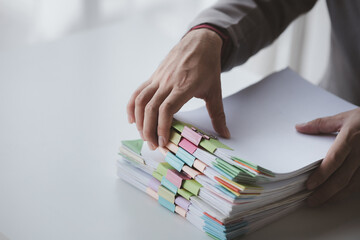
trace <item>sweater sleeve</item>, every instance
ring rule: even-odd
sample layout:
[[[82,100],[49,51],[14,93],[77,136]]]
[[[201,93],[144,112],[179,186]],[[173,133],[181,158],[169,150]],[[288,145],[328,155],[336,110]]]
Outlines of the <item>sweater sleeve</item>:
[[[249,58],[260,50],[274,41],[295,18],[308,11],[315,5],[316,0],[219,0],[216,4],[200,13],[190,24],[192,26],[203,24],[210,24],[226,31],[231,40],[231,52],[227,55],[227,59],[223,59],[222,71],[227,71],[238,65],[246,62]]]

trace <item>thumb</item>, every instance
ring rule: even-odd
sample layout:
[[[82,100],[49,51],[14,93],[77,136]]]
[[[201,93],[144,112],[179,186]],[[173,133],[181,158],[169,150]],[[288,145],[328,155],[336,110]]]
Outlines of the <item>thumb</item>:
[[[343,120],[342,118],[338,117],[338,115],[327,117],[322,118],[318,118],[309,122],[295,125],[297,131],[303,133],[310,134],[331,133],[338,132],[342,126]]]
[[[218,87],[215,93],[211,94],[205,99],[206,103],[206,106],[213,125],[215,131],[221,136],[225,138],[230,138],[230,133],[226,125],[226,119],[224,111],[223,106],[221,91],[221,87]]]

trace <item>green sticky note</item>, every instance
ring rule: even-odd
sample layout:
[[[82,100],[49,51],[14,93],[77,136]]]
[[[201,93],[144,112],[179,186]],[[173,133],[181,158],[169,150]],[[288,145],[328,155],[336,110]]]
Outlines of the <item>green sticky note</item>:
[[[170,169],[174,169],[169,163],[165,162],[162,162],[158,164],[156,171],[162,175],[162,176],[166,176],[168,170]]]
[[[160,181],[161,181],[163,176],[159,173],[156,171],[155,170],[152,174],[153,177]]]
[[[194,195],[190,192],[184,189],[178,189],[178,194],[185,198],[185,199],[190,200],[190,197]]]
[[[181,139],[181,135],[174,130],[171,130],[170,137],[170,141],[176,145],[178,145]]]
[[[175,119],[173,119],[172,126],[173,128],[177,130],[177,131],[181,133],[183,130],[185,125],[186,124],[182,122]]]
[[[217,147],[215,148],[222,148],[224,149],[233,150],[233,149],[224,144],[218,140],[216,139],[211,138],[207,141],[209,141],[215,146]]]
[[[221,166],[225,168],[230,172],[234,174],[235,176],[239,174],[241,171],[241,170],[225,161],[219,158],[216,158],[216,162],[221,165]]]
[[[122,144],[131,150],[135,153],[139,155],[141,155],[141,150],[143,145],[143,141],[142,139],[139,139],[135,140],[130,140],[122,141]]]
[[[185,180],[182,186],[185,189],[195,195],[198,195],[199,191],[202,186],[202,185],[195,180],[191,179],[193,180]]]
[[[199,145],[208,151],[208,152],[213,153],[214,153],[215,149],[216,151],[216,146],[212,144],[209,140],[203,139],[202,139]]]
[[[171,203],[174,203],[175,199],[175,194],[173,193],[165,187],[163,186],[159,186],[158,191],[159,192],[157,192],[159,196],[160,196],[166,200]]]

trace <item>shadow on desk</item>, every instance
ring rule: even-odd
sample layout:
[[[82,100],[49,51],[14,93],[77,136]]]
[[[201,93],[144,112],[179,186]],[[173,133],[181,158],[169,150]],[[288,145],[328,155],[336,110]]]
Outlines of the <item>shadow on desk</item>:
[[[343,201],[335,203],[330,203],[318,208],[314,208],[304,207],[258,231],[240,239],[244,240],[261,239],[288,239],[324,239],[328,240],[335,239],[360,239],[360,192]]]

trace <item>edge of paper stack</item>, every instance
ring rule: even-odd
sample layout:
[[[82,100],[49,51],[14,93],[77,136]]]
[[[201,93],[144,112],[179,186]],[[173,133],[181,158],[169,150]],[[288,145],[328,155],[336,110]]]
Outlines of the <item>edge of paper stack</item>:
[[[305,190],[304,184],[309,174],[309,168],[289,178],[278,180],[271,171],[260,167],[238,158],[229,159],[216,155],[216,148],[231,149],[212,136],[208,135],[196,127],[174,119],[172,124],[170,140],[166,147],[151,151],[142,140],[123,141],[119,153],[122,157],[118,162],[118,176],[155,199],[161,205],[170,211],[176,213],[185,218],[199,229],[215,239],[231,239],[253,231],[296,209],[302,205],[305,199],[310,193]]]

